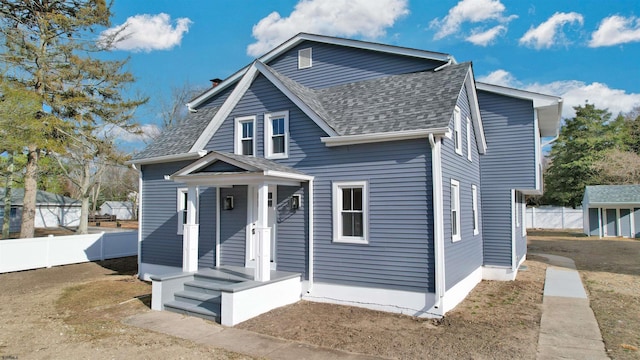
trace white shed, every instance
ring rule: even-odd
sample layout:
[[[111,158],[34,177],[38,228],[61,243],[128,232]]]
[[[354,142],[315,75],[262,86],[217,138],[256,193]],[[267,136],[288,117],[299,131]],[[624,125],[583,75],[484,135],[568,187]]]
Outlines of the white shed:
[[[34,226],[37,228],[66,227],[71,227],[78,226],[81,213],[81,205],[80,201],[60,195],[38,190],[36,197],[36,213]],[[11,198],[10,231],[15,232],[20,231],[22,215],[24,192],[24,188],[13,188]],[[0,203],[4,202],[5,192],[5,188],[0,188]],[[3,207],[0,205],[0,217],[3,216]]]
[[[132,202],[122,201],[106,201],[101,205],[100,210],[100,214],[115,215],[118,220],[130,220],[135,218],[134,205]]]

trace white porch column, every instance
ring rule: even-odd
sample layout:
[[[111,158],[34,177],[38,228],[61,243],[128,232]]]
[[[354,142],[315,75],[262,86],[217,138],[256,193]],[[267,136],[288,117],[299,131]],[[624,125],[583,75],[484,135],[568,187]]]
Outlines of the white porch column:
[[[268,184],[263,183],[258,186],[258,218],[256,223],[255,250],[255,275],[254,279],[257,281],[270,281],[270,247],[271,239],[270,232],[271,230],[268,226]]]
[[[183,232],[183,272],[196,272],[198,269],[198,250],[199,230],[199,226],[197,223],[197,198],[198,188],[194,186],[190,186],[188,189],[187,198],[187,217]]]

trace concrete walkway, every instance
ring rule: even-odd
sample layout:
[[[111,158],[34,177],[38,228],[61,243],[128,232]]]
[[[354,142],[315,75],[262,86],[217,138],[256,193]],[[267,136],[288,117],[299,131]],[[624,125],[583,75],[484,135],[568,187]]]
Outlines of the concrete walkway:
[[[541,360],[554,359],[579,359],[583,360],[598,359],[608,359],[598,324],[591,308],[579,274],[572,259],[548,254],[530,254],[547,258],[550,265],[547,269],[544,290],[541,323],[538,344],[537,359]]]
[[[223,349],[247,355],[261,358],[291,360],[306,359],[327,359],[370,360],[380,358],[350,353],[281,339],[244,330],[222,326],[199,318],[186,316],[166,311],[150,311],[145,313],[133,316],[125,320],[126,324],[190,340],[196,343]]]

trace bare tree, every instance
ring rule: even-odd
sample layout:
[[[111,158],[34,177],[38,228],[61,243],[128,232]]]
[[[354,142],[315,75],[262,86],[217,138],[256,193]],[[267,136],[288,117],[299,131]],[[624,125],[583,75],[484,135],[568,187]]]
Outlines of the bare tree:
[[[171,89],[171,93],[168,99],[162,99],[160,102],[160,114],[163,128],[167,128],[178,124],[184,120],[188,114],[188,110],[186,106],[187,103],[199,94],[207,90],[205,87],[194,86],[189,83],[186,83],[181,86],[173,86]]]
[[[640,155],[632,151],[623,151],[619,149],[613,149],[605,152],[602,159],[594,163],[593,167],[599,174],[601,184],[640,184]]]

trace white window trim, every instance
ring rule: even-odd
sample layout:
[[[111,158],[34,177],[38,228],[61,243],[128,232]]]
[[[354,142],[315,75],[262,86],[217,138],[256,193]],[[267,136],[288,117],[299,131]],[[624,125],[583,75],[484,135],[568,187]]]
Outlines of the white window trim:
[[[461,129],[461,115],[459,107],[456,106],[454,110],[454,132],[453,137],[454,135],[454,144],[455,152],[460,155],[462,155],[462,145],[461,140],[462,142]]]
[[[264,116],[264,134],[265,154],[265,158],[270,159],[285,159],[289,157],[289,111],[279,111],[281,112],[267,113]],[[284,116],[284,153],[280,153],[274,154],[273,151],[272,144],[273,128],[271,122],[272,118],[279,118]]]
[[[184,223],[183,221],[184,217],[183,213],[186,211],[185,205],[183,201],[183,197],[188,194],[188,188],[177,188],[177,225],[177,235],[183,235]]]
[[[467,159],[472,162],[472,150],[471,131],[470,120],[468,116],[466,119],[466,129],[467,135],[466,133],[467,143]]]
[[[369,215],[368,190],[368,181],[335,181],[332,185],[333,233],[333,242],[340,243],[363,244],[368,244],[368,232],[369,223],[368,219]],[[342,188],[356,188],[358,187],[362,188],[363,235],[362,237],[344,236],[341,235],[342,223],[342,218],[341,214],[342,210]]]
[[[242,155],[242,124],[246,122],[253,122],[253,155],[250,156],[256,156],[256,141],[257,143],[256,134],[256,116],[247,116],[243,117],[239,117],[235,118],[235,136],[234,134],[235,140],[235,154]]]
[[[298,52],[298,69],[304,69],[311,68],[313,64],[312,55],[312,49],[310,46],[309,48],[301,49]],[[309,55],[309,63],[307,66],[303,66],[301,61],[302,57],[302,52],[307,51],[308,49]]]
[[[514,196],[515,218],[515,222],[516,228],[520,227],[521,218],[520,220],[521,214],[520,216],[521,211],[520,206],[521,208],[520,199],[520,194],[516,191],[515,195]]]
[[[457,234],[453,234],[453,223],[451,223],[451,234],[453,242],[461,240],[461,224],[460,193],[460,184],[458,180],[451,179],[451,192],[450,197],[453,201],[453,192],[455,191],[457,196],[455,198],[455,203],[451,200],[450,207],[451,219],[453,219],[453,213],[455,208],[455,215],[457,227]]]
[[[477,193],[478,195],[477,186],[475,185],[471,185],[472,193],[472,199],[473,221],[473,226],[474,224],[473,232],[474,236],[479,234],[478,211],[478,200]]]

